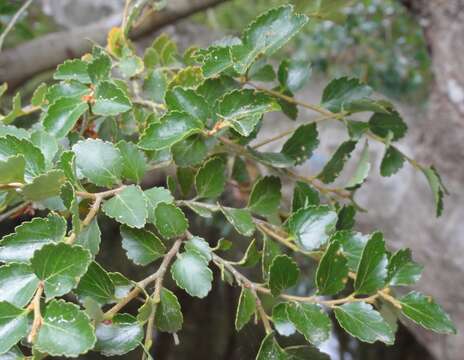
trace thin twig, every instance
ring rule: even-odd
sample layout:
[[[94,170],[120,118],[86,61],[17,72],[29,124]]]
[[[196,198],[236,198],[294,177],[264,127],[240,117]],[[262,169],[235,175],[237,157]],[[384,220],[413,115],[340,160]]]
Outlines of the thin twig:
[[[0,52],[1,52],[4,41],[7,35],[12,29],[19,18],[25,10],[29,7],[33,0],[27,0],[23,5],[16,13],[12,18],[1,35],[0,36]]]
[[[34,312],[34,317],[32,326],[30,332],[28,336],[28,342],[33,343],[41,326],[42,326],[43,320],[41,313],[40,306],[41,297],[43,293],[44,287],[43,282],[39,282],[36,292],[33,299],[27,309]]]
[[[0,222],[4,221],[5,219],[9,218],[22,210],[27,207],[32,203],[30,202],[24,202],[15,207],[12,208],[6,212],[0,215]]]

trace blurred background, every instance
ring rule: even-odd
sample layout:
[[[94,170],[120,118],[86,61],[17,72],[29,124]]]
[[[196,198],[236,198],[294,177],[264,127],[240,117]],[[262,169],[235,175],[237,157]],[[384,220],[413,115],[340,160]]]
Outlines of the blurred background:
[[[328,80],[343,75],[360,77],[381,95],[395,102],[410,128],[409,135],[399,143],[401,149],[426,164],[436,164],[451,195],[445,199],[445,211],[441,219],[435,219],[432,199],[423,176],[406,167],[394,178],[372,177],[366,187],[358,193],[358,202],[370,212],[358,215],[359,231],[383,230],[392,249],[410,246],[417,261],[426,266],[419,288],[437,299],[451,315],[460,331],[457,336],[444,337],[423,331],[410,324],[400,325],[395,346],[361,344],[334,327],[334,337],[321,348],[335,360],[363,359],[457,360],[463,358],[464,342],[464,159],[464,0],[291,0],[301,12],[314,15],[310,23],[288,46],[275,56],[276,63],[286,55],[312,63],[312,78],[297,97],[317,103]],[[7,82],[10,90],[0,101],[0,108],[8,110],[15,91],[21,91],[23,103],[27,103],[38,84],[51,81],[52,69],[67,58],[78,57],[90,49],[93,42],[104,44],[110,27],[119,26],[124,0],[33,0],[4,41],[0,55],[0,83]],[[206,300],[193,299],[180,291],[177,295],[181,301],[185,321],[183,330],[178,334],[180,343],[176,345],[171,335],[157,334],[153,356],[159,360],[208,359],[254,359],[262,336],[261,328],[250,324],[237,335],[233,325],[239,290],[217,280]],[[160,33],[166,32],[176,41],[181,52],[191,45],[204,46],[227,35],[238,35],[251,20],[271,7],[291,1],[277,0],[165,0],[161,11],[145,20],[131,36],[140,52]],[[152,272],[151,268],[136,268],[128,263],[120,244],[118,226],[102,216],[99,221],[104,235],[100,261],[108,270],[121,272],[131,278],[138,279]],[[321,147],[311,161],[298,169],[302,173],[312,174],[324,163],[345,134],[331,124],[325,127]],[[237,242],[236,255],[239,259],[245,247],[222,220],[214,219],[208,223],[192,221],[198,234],[214,241],[222,236]],[[25,1],[20,0],[0,0],[0,34]],[[273,132],[295,126],[291,122],[272,117],[260,134],[267,139]],[[20,221],[27,220],[27,214],[0,223],[0,236],[11,232]],[[166,174],[156,173],[145,180],[147,186],[164,185]],[[382,150],[373,147],[371,157],[375,168],[381,160]],[[297,122],[308,121],[312,115],[301,110]],[[304,269],[309,279],[314,267],[309,263]],[[135,351],[122,358],[140,358],[140,353]],[[89,354],[81,358],[96,359],[99,355]],[[302,284],[303,288],[310,289],[312,284]]]

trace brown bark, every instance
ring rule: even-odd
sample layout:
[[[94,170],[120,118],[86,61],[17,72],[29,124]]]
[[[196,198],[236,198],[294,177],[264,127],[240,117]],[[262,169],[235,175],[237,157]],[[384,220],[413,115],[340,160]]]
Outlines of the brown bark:
[[[16,86],[35,74],[53,67],[69,58],[78,57],[91,49],[92,42],[105,45],[106,35],[111,28],[120,24],[121,20],[121,13],[109,17],[95,24],[71,30],[49,34],[21,45],[15,48],[0,53],[0,83],[7,82],[11,88]],[[165,9],[158,13],[151,14],[130,36],[136,39],[149,32],[159,29],[168,24],[175,22],[192,14],[225,1],[226,0],[171,0]]]

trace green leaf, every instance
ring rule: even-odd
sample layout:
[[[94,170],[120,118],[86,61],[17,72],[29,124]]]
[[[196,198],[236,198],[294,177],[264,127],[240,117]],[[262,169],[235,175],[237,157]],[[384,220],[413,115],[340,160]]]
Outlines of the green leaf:
[[[202,256],[196,252],[187,251],[179,255],[171,268],[171,274],[177,285],[191,295],[200,298],[204,298],[209,292],[211,290],[213,277],[212,271],[208,268],[208,264]]]
[[[264,216],[269,216],[278,212],[281,198],[281,183],[279,178],[274,176],[266,176],[257,180],[253,186],[248,202],[248,207],[251,211]]]
[[[411,320],[423,327],[438,333],[449,334],[456,334],[456,328],[449,316],[443,309],[430,298],[418,292],[410,292],[409,294],[399,299],[401,306],[402,313]]]
[[[339,242],[335,241],[331,241],[320,261],[316,273],[316,284],[318,289],[318,293],[322,295],[334,295],[344,289],[348,279],[348,274],[349,270],[347,265],[347,261],[341,250],[341,246]]]
[[[247,288],[242,287],[241,293],[239,299],[236,315],[235,322],[235,327],[238,332],[249,322],[252,317],[256,312],[256,301],[254,296],[251,290]]]
[[[352,303],[348,303],[335,307],[334,312],[337,319],[340,325],[346,332],[364,342],[373,343],[376,341],[380,341],[389,345],[393,344],[395,339],[394,334],[388,323],[386,322],[378,312],[373,309],[372,305],[361,302],[354,302]]]
[[[96,84],[101,81],[106,80],[110,77],[111,70],[112,64],[111,59],[106,53],[102,52],[97,56],[95,56],[93,60],[88,64],[88,73],[92,83]]]
[[[214,198],[219,196],[224,192],[225,185],[227,178],[225,172],[225,165],[224,160],[220,157],[213,157],[206,161],[200,168],[197,173],[195,177],[195,185],[197,192],[198,197],[203,198]]]
[[[51,213],[47,218],[35,218],[29,222],[24,222],[15,228],[15,232],[4,237],[0,242],[0,261],[5,262],[29,262],[35,251],[50,243],[62,241],[65,235],[66,229],[66,221],[61,217]]]
[[[241,89],[239,90],[234,90],[224,95],[221,99],[218,105],[218,115],[222,120],[230,123],[231,127],[241,135],[244,136],[249,136],[252,132],[263,114],[267,112],[276,111],[280,109],[279,105],[269,96],[261,92],[250,89]]]
[[[337,218],[337,214],[327,206],[308,206],[310,207],[302,208],[290,216],[285,224],[285,226],[299,247],[307,251],[318,249],[322,245],[326,243],[330,235],[335,229]]]
[[[0,266],[0,301],[5,301],[21,308],[28,304],[32,298],[36,290],[39,280],[32,271],[29,265],[16,263]]]
[[[240,74],[244,74],[257,57],[261,55],[270,56],[278,50],[294,36],[309,21],[305,15],[295,14],[291,5],[285,5],[270,10],[260,16],[248,26],[243,35],[243,44],[232,46],[232,53],[235,63],[235,68]]]
[[[28,311],[17,307],[5,301],[1,301],[0,304],[0,354],[5,353],[24,337],[27,335],[29,327],[28,320]]]
[[[17,346],[14,346],[8,351],[0,355],[0,360],[23,360],[26,358]],[[1,93],[1,88],[0,91]]]
[[[192,168],[188,167],[178,167],[176,171],[176,174],[180,189],[183,196],[186,197],[189,195],[194,183],[196,171]]]
[[[50,170],[50,171],[35,178],[33,180],[30,184],[26,184],[22,189],[22,192],[25,199],[33,201],[40,201],[54,196],[58,196],[62,187],[66,180],[63,170]]]
[[[204,218],[212,218],[213,216],[213,211],[210,209],[204,206],[200,205],[200,203],[196,204],[188,203],[185,205],[196,214]]]
[[[163,69],[156,69],[153,71],[149,72],[144,82],[143,87],[144,92],[149,99],[156,102],[160,103],[164,101],[167,85],[167,80],[166,76],[162,70]]]
[[[185,89],[181,87],[177,86],[168,91],[165,96],[166,104],[169,110],[172,111],[174,110],[186,113],[200,120],[205,124],[210,115],[208,105],[205,99],[195,91],[191,89]]]
[[[442,215],[443,209],[443,198],[445,194],[448,194],[448,192],[444,186],[440,176],[434,166],[427,168],[423,168],[421,169],[423,173],[426,177],[433,194],[436,208],[436,216],[438,217]]]
[[[288,157],[294,160],[296,165],[299,165],[303,163],[312,156],[313,151],[316,149],[319,144],[318,133],[317,128],[315,122],[310,124],[302,125],[298,127],[292,135],[285,143],[282,149],[282,153]]]
[[[207,53],[202,60],[202,71],[205,78],[209,78],[218,75],[231,67],[233,64],[230,47],[218,47],[214,46],[209,48]]]
[[[385,177],[391,176],[399,171],[402,167],[405,161],[403,154],[395,147],[391,145],[387,147],[380,166],[380,174]]]
[[[342,246],[342,251],[346,258],[348,266],[351,271],[357,271],[362,254],[364,248],[369,238],[369,237],[358,232],[351,231],[347,230],[341,230],[343,231],[338,231],[331,237],[330,241],[335,241],[339,242]]]
[[[117,115],[126,112],[132,108],[132,104],[130,100],[122,90],[115,84],[109,81],[102,81],[96,86],[95,93],[95,101],[92,106],[92,112],[97,115],[108,116]]]
[[[110,187],[114,184],[119,183],[122,172],[122,158],[117,148],[111,143],[93,139],[86,139],[75,144],[72,149],[76,156],[76,166],[89,181],[99,186]]]
[[[88,72],[88,64],[80,59],[74,59],[70,60],[66,60],[63,64],[58,65],[57,69],[53,75],[54,80],[73,80],[78,81],[82,83],[90,83],[91,81]]]
[[[101,240],[101,233],[96,217],[86,228],[78,234],[75,244],[81,246],[85,249],[89,250],[94,258],[99,252]]]
[[[265,82],[273,82],[276,78],[276,74],[272,65],[266,63],[266,59],[262,58],[254,63],[250,68],[247,75],[250,80],[253,80]]]
[[[114,297],[119,300],[125,297],[131,290],[135,285],[132,281],[128,280],[125,276],[120,273],[116,272],[112,272],[108,274],[112,281],[115,287],[115,290]]]
[[[287,360],[309,360],[307,359],[316,360],[330,360],[330,356],[325,353],[321,352],[317,347],[305,345],[303,346],[295,346],[287,347],[284,349],[288,357]]]
[[[295,303],[297,302],[287,304],[287,312],[289,320],[293,323],[298,332],[299,332],[305,337],[307,341],[314,345],[318,345],[320,344],[329,338],[331,330],[331,321],[327,315],[318,305],[307,303]]]
[[[249,154],[254,160],[263,164],[278,168],[286,168],[294,166],[294,160],[286,155],[282,153],[264,152],[259,152],[249,147],[247,150]]]
[[[31,99],[31,105],[39,107],[43,105],[48,88],[46,83],[41,83],[34,91],[32,96]]]
[[[377,113],[373,114],[369,121],[369,127],[371,132],[383,138],[387,138],[391,132],[392,135],[392,141],[396,141],[402,138],[406,134],[407,130],[407,126],[398,112],[392,109],[391,109],[389,113]]]
[[[17,118],[25,114],[22,109],[22,102],[21,93],[17,92],[12,101],[12,108],[10,112],[4,116],[0,118],[3,123],[7,125],[13,123],[16,119]]]
[[[356,208],[354,205],[348,204],[349,205],[344,205],[339,209],[338,214],[338,219],[336,227],[337,230],[352,230],[355,224]]]
[[[262,268],[263,278],[268,281],[269,275],[269,270],[271,265],[274,258],[282,253],[282,252],[278,244],[269,237],[263,234],[263,238],[262,261]]]
[[[138,144],[139,147],[146,150],[160,150],[166,148],[168,148],[193,134],[201,132],[204,126],[202,121],[186,113],[175,111],[167,113],[159,122],[152,123],[143,134]]]
[[[278,79],[281,85],[285,88],[292,92],[295,92],[303,88],[305,84],[308,80],[310,76],[311,72],[311,68],[309,63],[305,61],[284,59],[281,63],[278,70]]]
[[[369,161],[369,150],[367,140],[364,146],[358,163],[352,176],[346,185],[346,189],[352,189],[356,188],[364,183],[369,173],[371,165]]]
[[[144,71],[144,63],[142,59],[136,55],[129,55],[125,54],[120,60],[118,64],[118,68],[122,75],[126,78],[131,78]]]
[[[188,66],[178,71],[176,75],[172,79],[169,84],[169,88],[172,88],[178,85],[187,88],[197,88],[204,80],[203,74],[199,66]]]
[[[308,207],[309,206],[314,205],[316,206],[320,204],[319,193],[312,187],[305,182],[297,181],[294,188],[292,202],[292,212],[297,212],[299,209]]]
[[[350,157],[352,152],[356,145],[356,141],[349,140],[342,143],[337,149],[330,160],[326,164],[322,170],[318,175],[318,179],[327,184],[333,182],[338,176],[343,169],[346,162]]]
[[[47,132],[58,138],[64,138],[72,130],[81,116],[87,111],[88,107],[87,103],[78,98],[60,98],[47,108],[43,121],[44,128]]]
[[[372,94],[372,89],[367,85],[361,83],[358,79],[354,78],[342,77],[331,81],[324,89],[321,102],[324,107],[335,113],[343,111],[350,106],[352,102],[368,97]]]
[[[54,356],[76,357],[81,354],[87,353],[94,345],[96,341],[94,330],[89,317],[75,305],[61,300],[52,300],[47,306],[44,315],[43,322],[34,345],[37,351]]]
[[[235,264],[244,267],[252,267],[256,265],[259,261],[261,257],[261,255],[257,247],[255,238],[249,244],[242,259],[237,262],[233,263]]]
[[[162,202],[169,204],[173,202],[174,198],[170,192],[170,191],[162,187],[154,187],[143,192],[147,201],[148,221],[154,223],[156,221],[154,212],[157,205]]]
[[[76,292],[80,299],[84,300],[88,298],[95,300],[98,304],[103,305],[111,301],[115,292],[115,288],[107,272],[96,262],[92,262],[89,266],[85,275],[81,279],[75,292]]]
[[[344,121],[348,131],[349,137],[353,140],[359,140],[369,129],[369,124],[365,122],[361,121],[353,120],[347,120],[345,119]]]
[[[208,242],[202,238],[197,236],[193,236],[193,237],[186,242],[185,241],[184,247],[186,251],[191,250],[189,251],[196,252],[200,255],[208,262],[213,259],[212,258],[212,250],[209,246]]]
[[[63,81],[59,83],[49,87],[45,96],[45,100],[50,104],[52,104],[59,99],[64,97],[71,98],[76,98],[81,99],[83,95],[88,95],[90,92],[90,88],[87,86],[76,81]]]
[[[208,153],[208,149],[207,145],[205,141],[201,135],[193,135],[181,141],[172,146],[171,150],[175,163],[179,166],[185,167],[186,166],[192,166],[200,164],[206,157]]]
[[[288,303],[280,303],[273,307],[272,316],[272,320],[275,328],[277,332],[281,335],[285,336],[289,336],[293,335],[296,331],[295,325],[290,321],[288,315],[287,311]]]
[[[11,156],[23,155],[26,163],[25,168],[25,177],[26,181],[29,181],[36,176],[40,175],[45,169],[45,159],[41,151],[26,139],[18,139],[9,135],[0,138],[0,161],[4,161]]]
[[[362,253],[358,268],[354,285],[357,294],[370,294],[375,292],[384,286],[387,275],[387,265],[388,263],[383,236],[381,233],[375,232],[367,242]]]
[[[287,360],[288,358],[283,349],[279,345],[275,339],[273,333],[269,333],[264,339],[261,344],[257,355],[256,360]]]
[[[236,231],[240,234],[246,236],[252,236],[255,231],[255,227],[252,216],[248,210],[244,209],[229,208],[221,207],[221,210],[224,215],[229,223],[232,224]]]
[[[86,250],[79,246],[73,246],[63,243],[56,244],[48,244],[35,252],[31,260],[31,265],[32,269],[39,279],[44,282],[44,290],[47,298],[59,297],[71,291],[78,283],[80,279],[85,273],[91,261],[90,253]]]
[[[122,161],[122,176],[127,179],[131,180],[139,184],[142,180],[146,170],[146,163],[147,161],[145,155],[131,142],[121,140],[116,145],[121,155]]]
[[[179,302],[175,294],[166,288],[162,288],[160,294],[160,301],[158,304],[155,316],[155,325],[158,330],[163,332],[176,333],[182,329],[183,319],[183,315],[181,311],[181,307]]]
[[[174,205],[161,202],[156,207],[154,211],[155,219],[155,225],[159,232],[161,236],[167,238],[171,238],[175,237],[180,236],[187,230],[189,225],[187,219],[181,209],[180,209]]]
[[[128,225],[129,227],[142,228],[145,226],[148,215],[147,208],[146,199],[143,192],[139,186],[133,185],[129,185],[119,192],[112,198],[104,202],[102,209],[106,215],[116,220],[117,222]]]
[[[411,249],[401,249],[391,256],[388,266],[388,284],[395,286],[402,285],[406,286],[415,284],[420,278],[423,268],[423,266],[416,263],[412,260]]]
[[[25,167],[26,165],[24,157],[21,155],[13,156],[9,157],[2,161],[0,161],[0,184],[6,184],[14,182],[20,182],[20,183],[24,182]]]
[[[157,236],[151,232],[143,229],[133,229],[126,226],[121,226],[122,246],[126,251],[128,258],[132,260],[135,264],[145,266],[159,258],[162,257],[165,251],[165,246]]]
[[[59,149],[58,141],[55,137],[42,130],[35,130],[31,135],[31,141],[33,145],[40,149],[44,156],[45,160],[47,164],[51,164],[55,158],[55,156]]]
[[[22,128],[19,128],[13,125],[6,125],[2,123],[0,123],[0,137],[5,137],[6,135],[10,135],[16,138],[20,139],[24,139],[29,140],[30,136],[29,132]]]
[[[284,290],[293,286],[297,283],[300,271],[296,263],[293,259],[286,255],[277,255],[273,260],[270,267],[269,274],[269,287],[273,296],[278,296]]]

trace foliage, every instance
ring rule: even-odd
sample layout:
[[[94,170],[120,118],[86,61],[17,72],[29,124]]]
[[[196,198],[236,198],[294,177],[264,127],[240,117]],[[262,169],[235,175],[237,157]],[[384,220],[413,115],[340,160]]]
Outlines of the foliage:
[[[292,0],[298,10],[311,16],[311,21],[292,43],[293,47],[289,49],[293,58],[312,63],[313,69],[331,76],[339,76],[347,73],[359,76],[370,85],[391,97],[404,101],[405,97],[415,99],[424,99],[427,95],[427,90],[431,80],[430,63],[421,28],[410,16],[405,8],[396,0],[331,0],[327,1],[315,0]],[[287,2],[283,0],[256,0],[251,8],[246,0],[235,0],[221,6],[210,12],[208,17],[198,19],[202,22],[221,30],[240,32],[256,14],[269,8],[270,4],[276,6]]]
[[[285,58],[277,71],[265,61],[303,28],[309,19],[288,5],[271,9],[246,27],[242,38],[226,39],[204,49],[190,49],[182,55],[169,37],[161,34],[146,51],[143,60],[136,55],[126,35],[131,21],[109,32],[107,48],[94,47],[92,53],[59,65],[53,77],[58,81],[52,86],[41,85],[35,92],[32,104],[24,107],[16,101],[12,111],[0,118],[0,206],[3,218],[40,208],[49,215],[24,222],[0,241],[0,354],[17,354],[19,342],[37,357],[54,356],[76,357],[91,350],[113,357],[142,346],[146,357],[151,347],[153,330],[172,333],[182,332],[182,307],[173,290],[165,288],[165,278],[170,275],[179,289],[194,297],[205,298],[214,284],[213,268],[221,274],[220,279],[241,288],[235,324],[239,331],[255,316],[261,320],[266,334],[256,359],[284,359],[305,358],[310,352],[325,357],[312,347],[281,348],[277,334],[288,336],[298,332],[314,347],[329,339],[332,323],[327,313],[333,311],[341,327],[360,341],[394,343],[394,329],[378,310],[384,305],[392,306],[398,315],[434,331],[447,334],[456,332],[453,323],[440,306],[417,291],[397,298],[396,287],[416,283],[422,270],[406,248],[391,255],[380,232],[365,235],[354,232],[355,194],[370,173],[368,142],[384,143],[386,151],[380,172],[389,176],[406,163],[423,172],[432,189],[439,216],[442,211],[445,188],[435,168],[422,166],[393,146],[408,131],[400,115],[386,102],[371,98],[372,88],[355,79],[337,78],[327,85],[319,105],[297,101],[293,96],[308,77],[306,65]],[[299,106],[321,113],[321,121],[336,121],[346,126],[349,139],[341,143],[320,173],[305,178],[291,171],[310,157],[320,141],[316,123],[305,124],[268,141],[290,136],[280,152],[262,152],[251,144],[267,114]],[[101,232],[97,220],[101,212],[120,224],[122,245],[130,261],[142,267],[156,262],[157,271],[143,279],[126,279],[123,275],[108,272],[94,259],[99,252]],[[221,239],[216,246],[190,232],[189,218],[196,215],[206,218],[221,216],[250,244],[240,261],[227,260],[230,243]],[[177,169],[176,176],[167,178],[167,187],[141,188],[145,172],[170,166]],[[342,187],[326,186],[339,176],[357,145],[364,149],[351,179]],[[316,293],[309,295],[294,288],[299,278],[310,279],[299,267],[304,262],[318,263],[315,277]],[[291,209],[286,208],[281,189],[283,180],[295,189]],[[261,262],[262,278],[254,282],[241,273],[241,268],[258,266]],[[145,299],[136,315],[124,313],[125,305],[139,297]],[[245,207],[238,207],[228,194],[238,191],[249,198]],[[16,120],[26,115],[36,120],[29,129],[18,128]],[[354,121],[358,113],[373,113],[369,121]],[[270,83],[265,87],[256,85],[256,79]],[[120,291],[123,283],[129,291]]]

